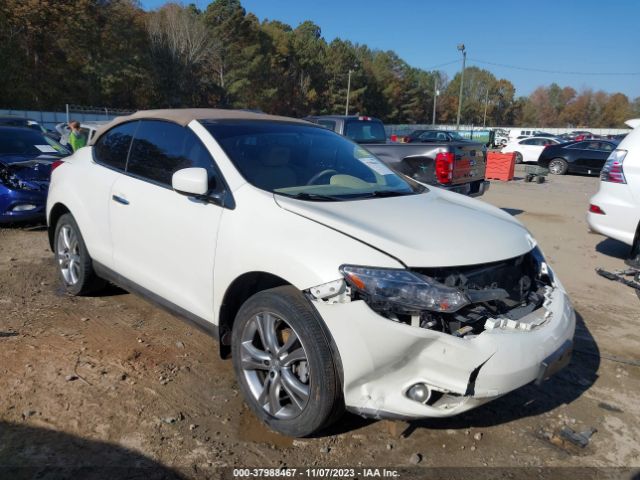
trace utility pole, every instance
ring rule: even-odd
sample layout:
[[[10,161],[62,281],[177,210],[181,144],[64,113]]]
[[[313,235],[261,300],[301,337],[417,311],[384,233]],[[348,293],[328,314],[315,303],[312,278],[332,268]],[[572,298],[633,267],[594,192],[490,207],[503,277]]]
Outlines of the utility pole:
[[[432,121],[432,125],[435,125],[436,119],[436,110],[437,96],[439,95],[438,84],[438,79],[439,78],[435,77],[434,82],[434,91],[433,110]]]
[[[488,103],[488,98],[489,90],[488,87],[486,91],[485,104],[483,122],[483,128],[485,128],[486,124],[486,119]]]
[[[345,115],[346,117],[349,113],[348,114],[349,109],[349,105],[350,87],[351,75],[352,71],[353,70],[349,69],[348,74],[348,83],[347,94],[345,111]]]
[[[459,44],[457,47],[458,50],[462,52],[463,57],[462,66],[460,86],[458,108],[456,126],[456,130],[459,130],[460,124],[461,110],[463,98],[463,93],[464,75],[466,63],[466,52],[464,44]]]

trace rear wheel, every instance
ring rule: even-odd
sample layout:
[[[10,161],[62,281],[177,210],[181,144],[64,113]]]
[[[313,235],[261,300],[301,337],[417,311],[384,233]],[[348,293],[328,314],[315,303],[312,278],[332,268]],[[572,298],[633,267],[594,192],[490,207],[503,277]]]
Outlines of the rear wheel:
[[[272,429],[285,435],[297,437],[307,436],[329,425],[343,411],[342,391],[334,358],[320,318],[302,294],[293,287],[284,286],[257,293],[243,304],[234,322],[232,338],[232,357],[234,368],[240,387],[249,406],[258,417]]]
[[[104,286],[106,282],[95,275],[90,257],[76,221],[70,213],[61,216],[57,222],[54,237],[55,257],[59,274],[66,292],[72,295],[82,295],[93,292]]]
[[[567,173],[568,167],[568,163],[564,159],[560,158],[555,158],[550,161],[548,167],[551,174],[558,175],[563,175]]]
[[[521,153],[519,152],[515,152],[515,163],[518,164],[522,164],[523,162],[523,157]]]

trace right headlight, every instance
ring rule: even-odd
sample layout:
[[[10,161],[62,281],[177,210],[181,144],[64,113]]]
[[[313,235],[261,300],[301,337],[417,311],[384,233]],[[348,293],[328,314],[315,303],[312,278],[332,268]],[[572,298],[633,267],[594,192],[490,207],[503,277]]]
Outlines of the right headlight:
[[[378,268],[348,265],[343,265],[340,270],[348,284],[372,303],[387,303],[396,306],[396,310],[405,312],[425,310],[450,313],[456,311],[470,303],[468,297],[458,289],[444,285],[427,276],[405,270]]]

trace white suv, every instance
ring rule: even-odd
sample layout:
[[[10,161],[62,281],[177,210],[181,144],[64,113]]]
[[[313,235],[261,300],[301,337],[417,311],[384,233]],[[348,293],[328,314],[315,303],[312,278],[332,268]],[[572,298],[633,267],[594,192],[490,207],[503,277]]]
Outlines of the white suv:
[[[47,206],[50,240],[64,287],[72,294],[86,294],[111,281],[155,301],[200,326],[220,341],[221,355],[231,356],[239,384],[249,406],[268,426],[286,435],[305,436],[325,427],[345,408],[366,416],[400,418],[444,417],[463,412],[536,380],[541,381],[569,362],[576,317],[567,295],[526,229],[506,212],[467,197],[422,185],[400,176],[357,144],[324,128],[303,121],[247,112],[203,109],[141,112],[115,120],[98,133],[92,145],[82,148],[53,171]]]
[[[633,129],[610,155],[603,167],[600,176],[601,180],[599,190],[591,199],[587,220],[591,230],[622,242],[632,247],[630,257],[634,266],[640,266],[640,131],[640,119],[634,119],[624,122]]]

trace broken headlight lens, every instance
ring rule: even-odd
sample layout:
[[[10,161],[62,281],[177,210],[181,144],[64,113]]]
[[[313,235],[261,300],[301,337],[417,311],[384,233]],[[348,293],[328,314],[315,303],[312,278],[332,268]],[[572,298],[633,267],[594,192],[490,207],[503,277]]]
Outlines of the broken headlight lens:
[[[404,311],[418,311],[427,310],[439,312],[455,312],[470,302],[466,295],[458,289],[444,285],[427,276],[405,270],[363,267],[359,266],[343,265],[340,270],[349,285],[370,301],[376,303],[389,303],[395,305]]]

